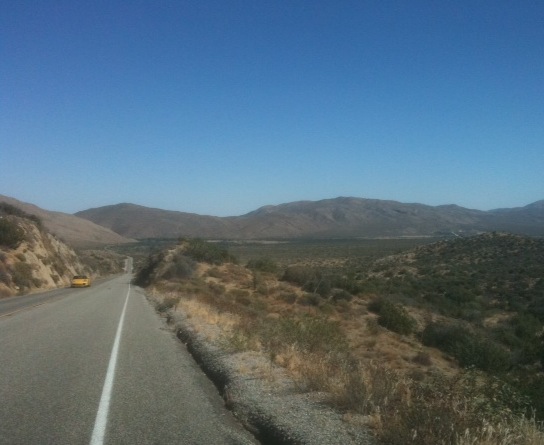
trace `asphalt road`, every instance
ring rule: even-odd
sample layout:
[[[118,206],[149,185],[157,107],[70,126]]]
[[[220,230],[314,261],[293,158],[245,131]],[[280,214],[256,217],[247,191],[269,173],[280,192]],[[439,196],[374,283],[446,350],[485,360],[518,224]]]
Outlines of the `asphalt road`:
[[[93,284],[89,289],[65,289],[46,294],[37,304],[28,304],[13,311],[0,312],[0,444],[48,444],[63,445],[88,444],[92,445],[113,444],[201,444],[205,445],[256,444],[252,436],[240,427],[230,413],[223,406],[223,401],[212,384],[204,375],[184,348],[164,324],[147,301],[141,289],[130,285],[130,274],[125,274],[111,280]]]

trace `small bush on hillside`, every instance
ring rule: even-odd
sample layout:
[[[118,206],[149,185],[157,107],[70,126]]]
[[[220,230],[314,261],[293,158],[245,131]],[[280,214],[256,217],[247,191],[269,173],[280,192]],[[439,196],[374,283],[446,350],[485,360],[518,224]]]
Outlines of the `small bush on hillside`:
[[[255,260],[250,260],[247,264],[247,268],[255,271],[266,272],[275,274],[278,272],[279,268],[278,264],[270,258],[263,257]]]
[[[353,295],[348,292],[348,291],[341,289],[335,289],[332,293],[332,300],[336,302],[345,301],[349,302],[353,299]]]
[[[300,351],[312,353],[323,352],[328,353],[332,351],[346,351],[348,345],[345,336],[338,323],[320,317],[303,316],[305,317],[291,317],[274,320],[267,320],[261,327],[259,331],[262,343],[268,346],[268,348],[273,350],[278,351],[288,346],[294,346]]]
[[[297,295],[295,293],[289,292],[282,292],[278,297],[278,299],[288,304],[294,304],[297,299]]]
[[[475,367],[479,369],[493,373],[507,370],[512,363],[510,354],[506,349],[489,339],[463,325],[458,324],[429,323],[422,333],[422,342],[427,346],[435,347],[451,355],[458,360],[461,367]]]
[[[32,286],[33,282],[32,267],[27,263],[22,262],[18,262],[13,265],[12,275],[12,279],[15,284],[21,288],[29,288]]]
[[[329,271],[314,268],[306,266],[296,265],[295,266],[291,266],[286,269],[281,279],[288,282],[299,285],[306,291],[310,293],[316,293],[326,298],[330,296],[334,285],[334,287],[344,289],[341,286],[342,280],[337,278],[334,274]]]
[[[236,259],[229,254],[228,250],[216,244],[210,243],[200,239],[192,239],[187,241],[186,247],[184,253],[187,256],[199,262],[203,262],[216,265],[220,265],[227,262],[231,262],[236,263]]]
[[[379,315],[378,319],[378,323],[385,328],[403,335],[408,335],[414,332],[417,326],[415,319],[409,315],[405,308],[399,304],[395,304],[383,299],[377,299],[370,303],[368,308]]]
[[[319,306],[324,301],[320,294],[312,293],[306,293],[298,299],[298,304],[305,306]]]
[[[175,255],[166,271],[162,276],[162,278],[170,280],[174,280],[176,279],[180,280],[191,278],[196,270],[197,266],[196,262],[190,258],[178,253],[179,254]]]
[[[302,286],[304,286],[309,282],[315,279],[315,272],[312,268],[305,266],[301,266],[297,265],[295,266],[291,266],[286,269],[282,277],[282,280],[285,281]]]
[[[420,351],[412,358],[413,362],[424,366],[430,366],[432,365],[432,361],[431,356],[428,352],[424,351]]]
[[[0,282],[5,283],[3,284],[9,285],[11,280],[11,276],[7,267],[3,262],[0,262]]]
[[[396,393],[391,395],[389,404],[382,413],[387,422],[380,436],[385,443],[392,445],[402,445],[413,443],[424,445],[447,444],[536,444],[540,441],[529,442],[525,440],[531,432],[519,427],[528,411],[528,400],[506,383],[475,371],[469,370],[452,379],[437,375],[431,384],[419,384],[412,382],[406,394]],[[533,434],[543,437],[534,426]]]
[[[15,222],[9,220],[5,218],[0,218],[0,246],[6,247],[10,249],[16,249],[25,239],[25,233],[23,229]]]
[[[174,307],[179,303],[180,299],[180,297],[167,297],[157,304],[156,308],[158,312],[162,312],[160,313],[166,312]]]
[[[164,259],[164,253],[149,255],[145,263],[137,272],[134,279],[135,284],[142,287],[147,287],[152,283],[153,279],[155,273],[157,268]]]

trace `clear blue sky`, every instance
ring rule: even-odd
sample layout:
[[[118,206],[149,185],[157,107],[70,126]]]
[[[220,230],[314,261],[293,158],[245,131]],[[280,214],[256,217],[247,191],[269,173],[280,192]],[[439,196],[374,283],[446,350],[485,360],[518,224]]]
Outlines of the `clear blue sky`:
[[[49,209],[69,213],[124,201],[151,207],[222,216],[243,214],[264,205],[347,196],[436,204],[453,204],[480,209],[522,206],[544,198],[544,1],[469,0],[447,1],[331,0],[200,0],[152,1],[0,0],[0,193]]]

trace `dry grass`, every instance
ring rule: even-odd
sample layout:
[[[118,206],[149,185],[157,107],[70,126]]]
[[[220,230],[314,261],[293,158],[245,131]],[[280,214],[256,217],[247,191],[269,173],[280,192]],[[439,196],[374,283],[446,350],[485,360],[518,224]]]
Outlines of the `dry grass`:
[[[373,429],[382,443],[389,445],[419,444],[424,445],[454,444],[459,445],[534,445],[544,443],[544,434],[536,422],[508,409],[506,400],[495,397],[482,374],[463,373],[441,354],[407,337],[392,333],[377,325],[375,316],[366,310],[364,298],[351,301],[340,311],[322,306],[302,306],[284,295],[293,295],[295,299],[302,295],[299,289],[266,276],[266,293],[256,285],[250,271],[240,266],[224,265],[200,269],[200,278],[177,288],[169,287],[165,298],[178,297],[177,307],[190,317],[191,323],[210,339],[231,352],[251,351],[267,358],[261,368],[248,370],[251,374],[272,381],[273,365],[279,365],[287,372],[301,391],[314,391],[324,394],[329,403],[346,413],[346,421],[363,424]],[[415,313],[419,320],[425,315]]]

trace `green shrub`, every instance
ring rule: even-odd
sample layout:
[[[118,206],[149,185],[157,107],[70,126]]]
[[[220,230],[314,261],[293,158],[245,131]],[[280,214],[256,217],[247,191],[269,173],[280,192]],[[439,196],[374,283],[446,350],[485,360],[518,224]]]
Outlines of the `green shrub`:
[[[178,279],[186,279],[191,278],[196,270],[197,266],[196,262],[192,259],[179,253],[175,255],[166,271],[162,276],[162,278],[171,280]]]
[[[388,301],[383,300],[380,305],[378,315],[379,313],[378,323],[385,328],[403,335],[408,335],[414,332],[417,324],[414,318],[410,316],[404,307],[399,304],[394,304]]]
[[[437,348],[451,355],[458,360],[461,367],[475,367],[479,369],[493,373],[507,370],[510,366],[512,362],[510,354],[506,349],[491,340],[486,338],[464,325],[456,324],[430,323],[422,333],[422,341],[425,345]]]
[[[324,301],[320,294],[313,293],[307,293],[298,299],[298,304],[305,306],[318,306]]]
[[[216,244],[207,242],[201,239],[189,239],[186,243],[184,254],[198,262],[203,262],[216,265],[220,265],[226,262],[231,262],[236,263],[236,259],[230,255],[227,249]]]
[[[345,301],[349,302],[353,299],[353,295],[348,292],[348,291],[341,289],[335,289],[332,293],[332,300],[336,302]]]
[[[275,320],[268,320],[262,327],[260,331],[261,341],[273,349],[278,350],[290,345],[294,345],[302,351],[311,353],[324,352],[336,352],[340,351],[345,352],[348,346],[346,338],[338,323],[319,317],[306,316],[302,317],[297,317],[283,318]]]
[[[279,268],[276,262],[270,258],[263,257],[255,260],[251,260],[247,263],[247,267],[252,270],[256,271],[272,273],[274,274],[278,272]]]
[[[282,301],[288,304],[294,304],[297,299],[297,295],[293,293],[281,293],[278,298]]]
[[[0,246],[6,247],[10,249],[14,249],[18,247],[25,239],[25,233],[23,229],[15,222],[7,219],[1,216],[0,221]]]
[[[301,266],[297,265],[295,266],[291,266],[286,269],[282,277],[282,280],[302,286],[305,286],[309,282],[315,279],[315,272],[312,268],[305,266]]]
[[[136,272],[134,280],[135,284],[142,287],[146,287],[152,284],[153,278],[156,270],[164,258],[164,253],[161,253],[149,255],[144,265]]]

